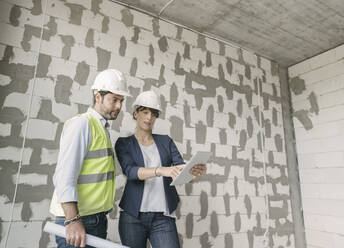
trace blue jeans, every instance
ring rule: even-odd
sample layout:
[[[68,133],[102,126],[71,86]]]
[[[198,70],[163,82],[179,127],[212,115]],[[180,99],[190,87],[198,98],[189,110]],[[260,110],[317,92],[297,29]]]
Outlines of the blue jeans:
[[[119,221],[119,231],[120,237],[122,244],[130,247],[131,248],[146,248],[147,239],[149,239],[152,248],[180,248],[179,242],[178,235],[175,222],[175,218],[164,216],[163,213],[157,212],[140,212],[139,217],[137,218],[130,215],[123,211],[121,211]]]
[[[107,233],[107,213],[103,212],[101,213],[80,217],[83,224],[87,234],[90,234],[101,238],[106,239]],[[75,248],[75,247],[71,245],[66,243],[66,239],[59,236],[55,236],[56,238],[57,247],[60,248]],[[65,217],[56,217],[55,223],[64,226]],[[92,246],[86,246],[86,248],[92,248]]]

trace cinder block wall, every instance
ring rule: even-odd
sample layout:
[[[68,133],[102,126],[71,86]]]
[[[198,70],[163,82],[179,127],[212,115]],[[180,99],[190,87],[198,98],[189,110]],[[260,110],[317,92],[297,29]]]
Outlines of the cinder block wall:
[[[303,204],[307,243],[309,248],[337,248],[344,247],[344,144],[344,46],[340,46],[289,68],[289,82],[291,90],[296,141]]]
[[[45,12],[45,1],[1,0],[0,5],[0,160],[0,245],[4,245],[10,218],[10,210],[16,184],[18,188],[11,228],[7,247],[55,247],[53,236],[41,232],[45,222],[54,218],[47,213],[53,189],[52,178],[57,159],[59,140],[63,124],[68,118],[85,111],[92,100],[90,87],[97,72],[106,68],[117,68],[127,75],[130,91],[135,98],[143,90],[154,89],[161,93],[163,111],[155,132],[169,134],[175,141],[186,161],[198,150],[214,151],[214,155],[208,166],[208,175],[201,180],[178,188],[181,198],[181,204],[177,211],[177,225],[183,247],[220,247],[243,248],[262,247],[263,235],[267,226],[267,212],[270,216],[268,237],[271,247],[294,247],[294,240],[285,152],[278,65],[252,53],[205,37],[189,30],[175,26],[121,6],[107,0],[49,0]],[[114,142],[118,136],[133,132],[135,124],[131,117],[133,98],[128,97],[125,101],[122,112],[112,124],[111,136]],[[117,232],[118,210],[117,206],[126,178],[119,172],[117,179],[117,194],[114,212],[110,215],[109,236],[111,240],[120,241]],[[15,178],[21,160],[22,166],[19,181]],[[267,185],[264,184],[264,160],[267,168]],[[269,197],[268,207],[264,199],[266,189]],[[41,23],[44,18],[43,34],[41,38]]]

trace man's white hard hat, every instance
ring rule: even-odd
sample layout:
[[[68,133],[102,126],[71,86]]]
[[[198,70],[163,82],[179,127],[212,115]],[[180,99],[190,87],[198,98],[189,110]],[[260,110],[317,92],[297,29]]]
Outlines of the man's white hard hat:
[[[153,91],[151,90],[149,91],[145,91],[139,94],[133,104],[134,109],[135,109],[140,106],[146,107],[158,110],[159,111],[161,111],[160,97]]]
[[[128,91],[126,78],[125,77],[123,73],[115,69],[108,69],[101,72],[97,75],[93,84],[91,88],[92,90],[101,91],[108,91],[112,93],[124,96],[131,96]]]

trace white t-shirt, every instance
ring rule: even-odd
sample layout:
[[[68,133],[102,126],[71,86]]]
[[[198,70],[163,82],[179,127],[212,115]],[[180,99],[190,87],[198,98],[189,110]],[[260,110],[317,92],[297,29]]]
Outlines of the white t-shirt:
[[[155,177],[144,180],[144,188],[142,200],[140,208],[140,212],[163,212],[166,216],[176,217],[173,212],[170,216],[168,213],[168,208],[166,200],[164,187],[163,182],[163,177]],[[144,146],[140,144],[140,146],[143,156],[145,168],[160,167],[161,165],[161,161],[159,152],[155,143],[148,146]]]

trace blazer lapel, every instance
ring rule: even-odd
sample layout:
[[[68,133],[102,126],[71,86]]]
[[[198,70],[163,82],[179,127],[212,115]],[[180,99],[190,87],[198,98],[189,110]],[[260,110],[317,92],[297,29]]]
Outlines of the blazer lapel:
[[[144,167],[144,161],[141,149],[138,142],[137,141],[137,140],[133,134],[131,137],[131,138],[133,146],[133,156],[134,154],[133,158],[137,165],[141,167]]]

